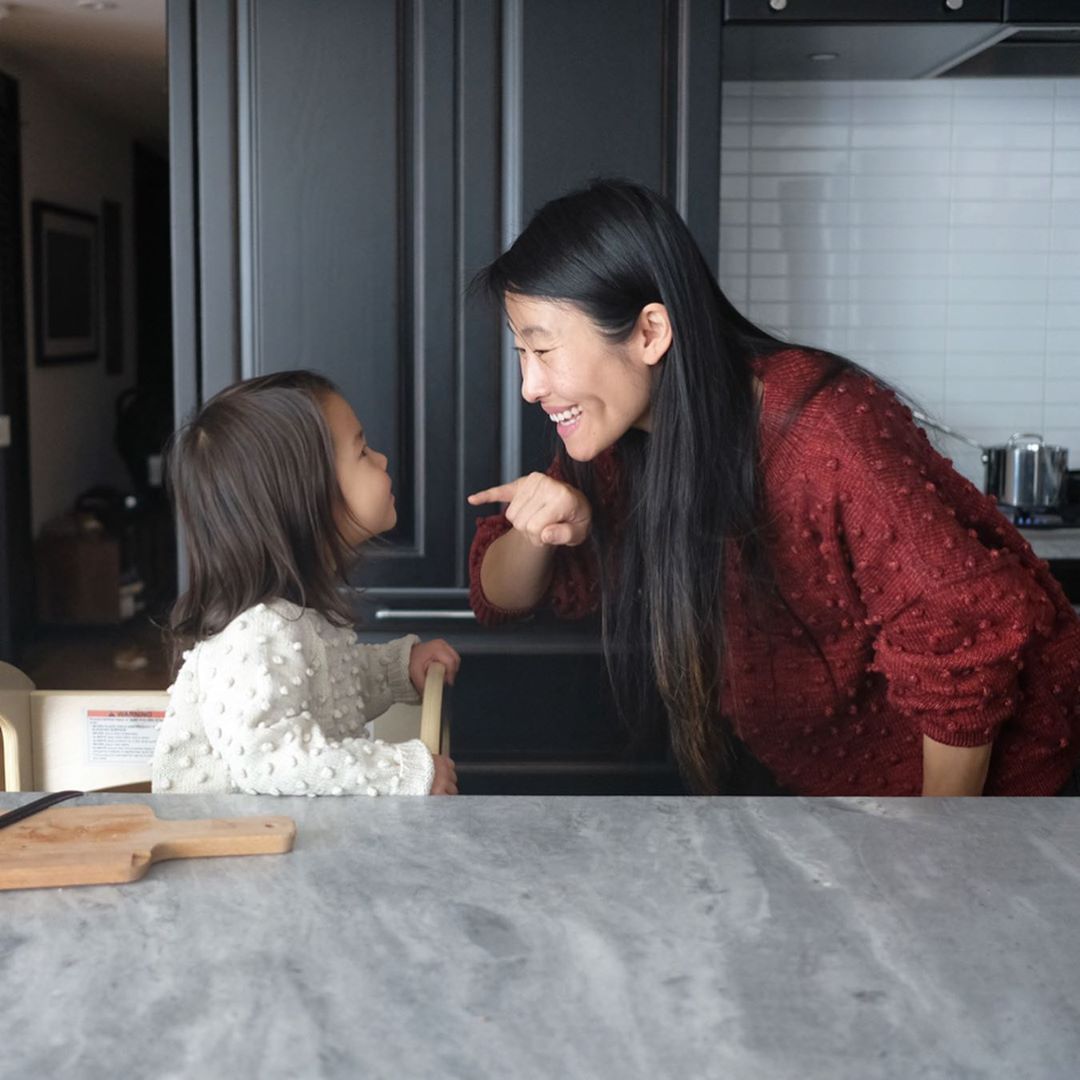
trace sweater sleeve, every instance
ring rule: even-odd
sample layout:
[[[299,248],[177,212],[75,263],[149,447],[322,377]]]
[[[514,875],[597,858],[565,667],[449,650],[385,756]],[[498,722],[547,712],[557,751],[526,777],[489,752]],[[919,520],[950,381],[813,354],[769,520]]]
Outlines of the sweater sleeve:
[[[409,665],[411,650],[420,640],[417,635],[408,635],[383,644],[366,644],[356,643],[351,647],[356,666],[351,670],[359,685],[367,716],[373,718],[382,714],[395,703],[418,704],[422,699],[410,680]]]
[[[576,547],[559,546],[556,550],[551,583],[538,607],[549,606],[559,618],[580,619],[596,612],[600,605],[599,575],[590,545],[586,543]],[[492,543],[512,528],[504,513],[479,518],[469,556],[470,590],[470,605],[481,623],[496,624],[523,617],[533,609],[508,610],[492,603],[483,592],[480,573],[484,558]],[[616,477],[613,455],[608,452],[598,457],[595,464],[598,496],[607,503],[614,501]],[[547,470],[547,474],[558,480],[565,479],[556,459]]]
[[[218,639],[205,643],[200,663],[200,680],[205,688],[204,712],[209,742],[226,764],[238,787],[251,794],[370,794],[428,794],[434,775],[432,756],[418,739],[396,745],[363,737],[329,738],[320,719],[321,694],[315,679],[328,674],[325,644],[305,619],[275,621],[273,627],[254,616],[236,621]]]
[[[989,744],[1017,708],[1024,649],[1034,638],[1051,634],[1056,615],[1055,605],[1008,540],[1010,528],[1002,518],[999,526],[968,527],[962,509],[985,498],[936,453],[908,410],[892,395],[863,378],[845,377],[832,389],[839,440],[822,467],[832,477],[834,504],[838,509],[840,542],[847,552],[868,625],[875,629],[871,670],[886,678],[889,702],[912,721],[915,730],[950,746],[973,746]]]

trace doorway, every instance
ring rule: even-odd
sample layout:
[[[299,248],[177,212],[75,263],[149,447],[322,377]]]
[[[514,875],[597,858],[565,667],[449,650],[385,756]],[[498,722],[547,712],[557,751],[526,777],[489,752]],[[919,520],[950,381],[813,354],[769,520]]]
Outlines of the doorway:
[[[162,451],[172,428],[172,362],[168,168],[168,98],[165,0],[79,5],[63,0],[8,7],[0,34],[0,416],[0,476],[0,658],[22,667],[43,688],[164,686],[167,678],[158,622],[175,595],[175,539],[162,484]]]

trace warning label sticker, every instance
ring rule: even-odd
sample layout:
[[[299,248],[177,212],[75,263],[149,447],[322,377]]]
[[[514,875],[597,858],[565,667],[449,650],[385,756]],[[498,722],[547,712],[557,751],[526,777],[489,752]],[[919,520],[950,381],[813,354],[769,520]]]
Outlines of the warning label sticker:
[[[88,762],[93,764],[114,763],[148,763],[152,757],[159,729],[164,719],[164,710],[103,710],[87,709]]]

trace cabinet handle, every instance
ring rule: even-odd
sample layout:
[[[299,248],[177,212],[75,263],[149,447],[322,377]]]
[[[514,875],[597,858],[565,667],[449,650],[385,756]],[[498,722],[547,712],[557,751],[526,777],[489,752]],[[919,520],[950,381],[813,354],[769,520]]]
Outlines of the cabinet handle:
[[[415,619],[475,620],[476,616],[472,610],[464,609],[401,609],[377,608],[374,614],[377,621],[399,621]]]

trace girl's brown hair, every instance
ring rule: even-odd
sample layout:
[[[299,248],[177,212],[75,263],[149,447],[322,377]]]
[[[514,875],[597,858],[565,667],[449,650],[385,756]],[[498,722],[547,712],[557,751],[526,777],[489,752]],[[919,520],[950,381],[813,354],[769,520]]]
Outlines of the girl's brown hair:
[[[347,625],[354,621],[348,598],[341,590],[354,554],[335,522],[344,504],[337,478],[332,438],[321,408],[321,399],[340,392],[329,379],[309,371],[289,371],[236,382],[210,399],[174,437],[169,452],[168,481],[185,547],[189,584],[172,609],[168,627],[176,657],[183,648],[221,632],[236,616],[258,603],[279,598],[316,610],[336,624]]]

